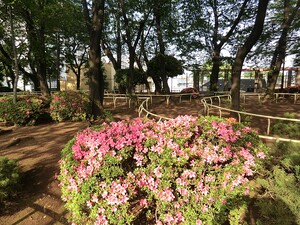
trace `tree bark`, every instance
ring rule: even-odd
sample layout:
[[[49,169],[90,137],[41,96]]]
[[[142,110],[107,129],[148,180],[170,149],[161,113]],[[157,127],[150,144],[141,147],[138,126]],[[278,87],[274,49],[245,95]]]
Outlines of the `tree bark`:
[[[199,83],[200,81],[200,70],[196,68],[193,70],[193,86],[196,90],[200,91]]]
[[[61,52],[60,37],[58,34],[56,37],[57,50],[56,48],[56,79],[57,87],[57,91],[60,91],[60,58]]]
[[[77,68],[76,81],[77,81],[76,85],[76,89],[79,90],[80,90],[81,84],[81,78],[80,80],[81,76],[81,67],[79,67]]]
[[[258,7],[258,9],[255,21],[253,28],[250,34],[241,48],[239,48],[233,65],[232,74],[232,84],[231,88],[232,102],[232,108],[236,110],[240,110],[240,81],[242,68],[244,60],[247,55],[250,51],[253,46],[258,40],[263,30],[264,22],[266,14],[266,12],[269,0],[259,0]]]
[[[91,114],[95,117],[101,116],[103,113],[104,107],[103,109],[104,91],[104,78],[102,70],[101,57],[101,49],[100,44],[102,36],[103,25],[104,19],[104,10],[105,0],[93,0],[92,3],[92,14],[91,12],[92,17],[90,17],[88,8],[86,0],[82,0],[83,10],[88,30],[90,34],[89,64],[88,76],[89,78],[89,95],[91,103]]]
[[[218,91],[218,82],[220,67],[220,54],[221,50],[216,47],[214,50],[212,59],[213,67],[212,65],[212,70],[210,78],[210,90],[213,91]]]
[[[14,30],[13,16],[12,11],[12,6],[10,6],[10,19],[11,37],[13,51],[14,61],[15,75],[15,79],[13,85],[13,103],[16,104],[17,100],[17,87],[19,76],[18,59],[16,45],[15,35]]]
[[[153,76],[155,77],[152,77],[155,87],[155,92],[160,94],[161,92],[162,94],[161,79],[157,76]]]

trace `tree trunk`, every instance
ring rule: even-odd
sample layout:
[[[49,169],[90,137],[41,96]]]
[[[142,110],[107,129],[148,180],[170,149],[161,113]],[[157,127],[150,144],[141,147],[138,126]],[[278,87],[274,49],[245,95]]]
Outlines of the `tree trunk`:
[[[210,78],[210,91],[218,91],[218,82],[220,67],[220,49],[216,48],[214,51],[212,59],[213,67],[212,65],[212,70]]]
[[[166,75],[162,75],[161,78],[162,76],[163,88],[163,92],[166,94],[170,94],[170,90],[167,80],[168,82],[168,79]]]
[[[198,69],[194,69],[193,74],[193,87],[197,90],[199,91],[200,89],[199,85],[200,77],[200,70]]]
[[[285,58],[286,47],[287,43],[287,38],[290,27],[299,9],[300,5],[300,0],[297,1],[297,5],[293,8],[291,4],[290,0],[285,0],[284,3],[284,20],[282,26],[282,32],[275,50],[271,61],[270,70],[268,74],[267,83],[266,97],[272,97],[274,93],[281,66],[282,65]]]
[[[135,51],[132,46],[128,46],[129,48],[129,73],[127,77],[127,91],[129,94],[133,94],[131,93],[134,92],[133,82],[134,70],[135,55]]]
[[[44,28],[42,24],[38,32],[38,41],[37,41],[39,49],[38,50],[36,57],[35,57],[37,61],[37,76],[39,81],[40,89],[42,96],[46,97],[50,97],[50,92],[47,81],[47,71],[46,54],[45,37]]]
[[[14,27],[12,11],[12,7],[10,4],[10,19],[11,37],[12,44],[14,59],[15,77],[13,85],[13,103],[16,104],[17,100],[17,87],[19,75],[18,60],[16,45],[15,35],[14,31]]]
[[[154,81],[155,89],[155,93],[157,93],[161,94],[162,92],[161,80],[158,76],[154,76],[153,78],[152,76],[153,83]]]
[[[229,87],[229,71],[227,68],[225,71],[224,80],[224,84],[223,91],[228,91]]]
[[[104,78],[103,73],[101,67],[102,66],[101,61],[101,51],[100,44],[102,36],[103,25],[104,21],[104,10],[105,0],[92,0],[92,17],[90,17],[87,1],[86,0],[82,0],[83,10],[86,22],[90,36],[89,63],[89,69],[88,73],[89,81],[89,95],[91,103],[91,114],[95,117],[101,116],[103,113],[104,107],[103,109],[104,89]]]
[[[116,31],[117,29],[116,45],[117,43],[116,52],[117,58],[116,62],[116,66],[115,70],[121,69],[122,55],[122,50],[121,33],[121,16],[118,12],[117,18],[116,16],[117,24]]]
[[[240,80],[243,63],[245,58],[253,46],[258,40],[263,30],[264,22],[267,8],[269,0],[259,0],[257,13],[254,26],[250,34],[241,48],[239,48],[233,65],[232,72],[232,84],[231,88],[232,102],[232,108],[236,110],[240,110]]]
[[[57,48],[56,51],[56,79],[57,87],[57,91],[60,91],[60,56],[61,52],[60,37],[58,34],[56,37]]]
[[[300,69],[298,68],[297,67],[296,74],[296,85],[300,86]]]
[[[163,92],[167,94],[171,93],[170,92],[170,90],[167,80],[168,82],[168,77],[166,76],[165,69],[165,61],[164,57],[165,51],[165,47],[163,39],[163,35],[161,27],[161,20],[160,5],[155,5],[154,8],[155,23],[156,27],[156,31],[159,48],[159,54],[163,55],[162,56],[161,59],[164,61],[160,63],[161,67],[160,69],[161,71],[161,77],[163,85]],[[154,3],[158,3],[157,1]]]
[[[159,49],[159,53],[163,54],[163,56],[165,52],[165,48],[163,40],[163,36],[161,26],[161,19],[160,10],[159,6],[155,5],[157,6],[154,6],[154,11],[155,21],[157,37],[158,41]],[[158,3],[156,0],[155,3]]]
[[[293,71],[292,70],[288,70],[288,74],[287,85],[288,87],[291,86],[292,82]]]
[[[81,76],[81,67],[78,67],[77,69],[77,73],[75,74],[76,76],[76,89],[79,90],[80,90],[81,84],[81,78],[80,80]]]

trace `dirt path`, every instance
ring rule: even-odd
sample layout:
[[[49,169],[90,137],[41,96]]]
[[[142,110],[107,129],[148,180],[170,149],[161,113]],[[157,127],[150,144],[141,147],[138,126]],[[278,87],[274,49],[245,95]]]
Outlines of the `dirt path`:
[[[81,122],[65,122],[61,123],[54,123],[29,127],[15,127],[9,132],[0,133],[0,156],[6,156],[12,159],[16,159],[21,167],[23,175],[24,186],[19,199],[14,199],[6,209],[0,212],[0,224],[3,225],[39,225],[68,224],[67,217],[67,212],[64,208],[62,200],[60,198],[61,193],[58,187],[58,183],[55,179],[55,174],[59,172],[58,160],[60,159],[60,151],[69,140],[79,131],[87,127],[89,123]],[[187,114],[195,116],[202,112],[203,108],[199,100],[193,100],[193,102],[185,101],[179,104],[178,102],[171,102],[169,106],[162,102],[155,102],[155,105],[150,106],[150,110],[155,113],[168,117],[174,117]],[[266,104],[259,107],[253,100],[244,106],[251,112],[262,113],[281,116],[284,112],[297,112],[300,118],[300,104],[294,105],[281,104],[281,107],[277,104]],[[134,108],[128,109],[127,105],[123,103],[122,107],[110,110],[117,120],[123,119],[127,120],[138,116],[137,112]]]
[[[66,211],[60,198],[60,191],[57,187],[58,183],[55,179],[55,174],[59,171],[58,162],[60,158],[60,150],[64,147],[65,143],[71,139],[77,132],[87,127],[87,123],[79,122],[64,122],[28,127],[24,127],[14,128],[12,132],[0,136],[0,155],[9,157],[11,159],[16,159],[21,167],[23,175],[24,186],[22,192],[22,199],[17,199],[8,209],[3,212],[0,218],[0,224],[6,225],[11,224],[28,224],[32,225],[51,224],[68,224],[65,218]]]

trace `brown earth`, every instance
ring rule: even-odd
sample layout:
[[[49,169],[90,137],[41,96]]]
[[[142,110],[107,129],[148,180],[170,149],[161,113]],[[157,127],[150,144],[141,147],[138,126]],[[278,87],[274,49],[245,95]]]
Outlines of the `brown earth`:
[[[69,140],[79,131],[89,126],[89,122],[69,122],[55,123],[51,122],[46,124],[24,127],[12,127],[0,125],[0,156],[6,156],[11,159],[16,159],[21,167],[23,186],[21,192],[16,198],[10,199],[5,208],[0,209],[0,225],[37,225],[68,224],[67,217],[68,213],[64,207],[60,195],[60,190],[58,186],[58,182],[55,178],[55,174],[59,173],[59,167],[58,162],[60,158],[60,151]],[[185,101],[179,104],[178,100],[172,101],[167,106],[163,99],[157,100],[150,106],[150,111],[168,117],[175,117],[178,115],[197,115],[203,112],[203,108],[198,98],[191,102]],[[253,99],[244,104],[243,108],[250,112],[268,115],[278,116],[282,116],[284,112],[295,112],[300,119],[300,104],[293,104],[288,100],[281,101],[278,103],[269,103],[259,104]],[[117,103],[122,105],[113,110],[112,103],[106,106],[107,110],[111,112],[115,119],[119,120],[123,119],[127,120],[138,116],[137,110],[132,106],[129,110],[125,103]]]

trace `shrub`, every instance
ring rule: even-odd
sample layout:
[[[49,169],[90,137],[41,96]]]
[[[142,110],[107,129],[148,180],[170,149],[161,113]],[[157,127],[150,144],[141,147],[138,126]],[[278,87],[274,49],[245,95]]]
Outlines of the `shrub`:
[[[11,196],[16,193],[19,187],[20,176],[19,175],[19,168],[15,160],[9,160],[8,158],[4,157],[0,157],[0,204],[2,204],[5,199],[10,196]]]
[[[249,191],[250,186],[248,182],[259,166],[261,159],[265,157],[265,147],[260,142],[257,135],[249,128],[236,123],[234,119],[222,120],[215,117],[201,117],[183,116],[168,121],[158,122],[147,120],[135,119],[129,122],[121,121],[103,125],[101,129],[96,131],[89,128],[80,133],[66,145],[62,152],[62,158],[60,162],[60,173],[58,177],[62,191],[62,197],[66,204],[66,208],[71,211],[71,221],[80,224],[141,224],[141,220],[145,224],[221,224],[226,221],[230,211],[239,209],[243,210],[244,202],[244,197]],[[231,217],[236,221],[238,212],[232,212]]]
[[[50,114],[52,119],[59,122],[67,120],[78,121],[83,121],[87,119],[89,103],[87,95],[81,92],[68,91],[64,91],[62,92],[58,92],[53,94],[52,96],[52,100],[50,106]]]
[[[26,95],[22,96],[18,96],[16,104],[13,103],[13,99],[12,96],[0,98],[0,121],[9,122],[11,122],[18,125],[34,125],[38,119],[42,114],[42,110],[44,106],[47,102],[39,96],[33,95]]]
[[[300,144],[292,143],[282,142],[277,144],[276,145],[272,153],[272,161],[267,164],[265,171],[264,176],[258,179],[256,183],[260,185],[260,193],[256,202],[259,214],[258,215],[257,224],[283,224],[287,225],[300,224],[300,197],[299,199],[300,191],[299,187],[300,185]]]
[[[294,139],[300,139],[300,124],[299,122],[287,121],[278,121],[273,125],[272,130],[272,132],[273,134],[283,136]],[[295,113],[285,113],[284,116],[285,118],[289,118],[293,119],[297,117],[297,114]]]

